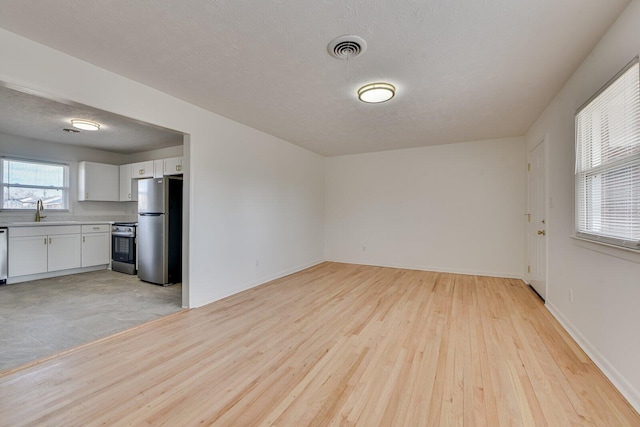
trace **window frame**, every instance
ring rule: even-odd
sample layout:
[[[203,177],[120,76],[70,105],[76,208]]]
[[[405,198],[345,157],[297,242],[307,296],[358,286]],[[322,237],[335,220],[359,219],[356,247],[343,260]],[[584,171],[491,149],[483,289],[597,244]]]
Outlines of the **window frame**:
[[[639,57],[637,56],[614,76],[581,106],[576,110],[574,123],[575,127],[575,169],[574,174],[575,210],[574,237],[592,242],[634,251],[640,251],[640,237],[634,238],[631,233],[625,236],[615,236],[596,229],[587,223],[601,221],[603,217],[593,218],[582,217],[581,214],[588,215],[588,205],[606,202],[606,197],[602,198],[602,190],[600,190],[599,197],[585,195],[588,185],[604,185],[603,181],[608,174],[615,174],[626,168],[640,168],[640,152],[632,153],[632,149],[628,155],[594,166],[582,167],[580,156],[585,144],[581,145],[581,135],[578,123],[580,113],[598,99],[600,95],[613,85],[633,67],[638,66],[638,73],[635,77],[640,92],[640,64]],[[640,180],[629,178],[631,184],[628,193],[640,192]],[[624,135],[625,139],[630,135],[634,136],[636,141],[640,136],[640,127],[636,129],[632,128]],[[602,123],[595,123],[597,127],[608,124],[607,112],[603,111],[604,118]],[[640,109],[640,96],[634,103],[636,109]],[[589,180],[598,176],[601,183],[594,182]],[[633,229],[635,221],[629,221],[628,228]],[[596,147],[599,155],[602,149],[601,145]],[[627,216],[634,215],[633,207]],[[594,127],[594,122],[590,121],[587,125]],[[589,144],[588,148],[593,152],[593,145]],[[628,197],[630,201],[635,202],[634,197]],[[609,191],[620,188],[608,187]],[[607,144],[611,144],[611,140],[607,140]],[[584,197],[584,210],[583,207],[583,195]],[[597,189],[591,191],[597,193]]]
[[[63,208],[55,208],[47,207],[47,212],[69,212],[71,203],[70,196],[70,178],[71,166],[67,163],[39,159],[8,156],[0,156],[0,187],[3,192],[3,196],[0,202],[0,211],[5,212],[13,212],[15,213],[32,211],[35,208],[13,208],[5,207],[4,191],[7,186],[17,188],[51,189],[60,190],[62,194],[63,204]],[[4,182],[4,176],[5,162],[13,162],[30,163],[45,166],[53,166],[62,167],[63,171],[63,187],[53,186],[21,185],[9,185]]]

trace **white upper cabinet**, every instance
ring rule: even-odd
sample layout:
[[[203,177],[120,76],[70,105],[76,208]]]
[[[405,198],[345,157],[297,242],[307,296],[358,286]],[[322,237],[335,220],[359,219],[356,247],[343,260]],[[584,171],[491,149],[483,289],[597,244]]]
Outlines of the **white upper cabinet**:
[[[150,160],[151,161],[147,161],[135,163],[132,164],[132,179],[147,178],[154,178],[154,161]]]
[[[137,201],[138,191],[137,186],[137,182],[133,181],[133,164],[120,165],[119,193],[119,201]]]
[[[153,161],[154,165],[154,178],[162,178],[164,175],[164,160],[162,159],[158,159],[160,160],[155,160]]]
[[[138,201],[137,186],[136,179],[151,178],[160,178],[167,175],[180,175],[184,173],[183,161],[183,157],[175,157],[171,158],[152,160],[123,165],[120,166],[119,173],[119,201]]]
[[[92,162],[82,161],[78,163],[78,201],[119,201],[119,178],[120,170],[119,166]]]
[[[164,175],[176,175],[183,174],[183,157],[176,157],[164,159]]]

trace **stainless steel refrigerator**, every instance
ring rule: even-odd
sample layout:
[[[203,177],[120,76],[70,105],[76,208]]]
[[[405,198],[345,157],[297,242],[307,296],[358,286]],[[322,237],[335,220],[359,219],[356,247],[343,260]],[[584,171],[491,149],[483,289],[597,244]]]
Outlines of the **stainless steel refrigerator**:
[[[144,281],[164,285],[181,282],[182,264],[182,177],[164,177],[138,180],[138,277]]]

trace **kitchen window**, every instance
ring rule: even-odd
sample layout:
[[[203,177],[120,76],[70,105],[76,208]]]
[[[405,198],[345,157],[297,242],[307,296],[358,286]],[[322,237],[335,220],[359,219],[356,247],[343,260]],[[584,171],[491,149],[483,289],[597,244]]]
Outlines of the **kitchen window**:
[[[27,160],[8,159],[4,158],[2,162],[2,185],[3,189],[2,210],[35,210],[38,199],[42,201],[45,209],[52,210],[68,210],[68,182],[69,169],[68,165]]]
[[[575,120],[576,128],[576,165],[575,174],[576,196],[576,236],[604,243],[640,250],[640,69],[637,57],[629,64],[577,111]]]

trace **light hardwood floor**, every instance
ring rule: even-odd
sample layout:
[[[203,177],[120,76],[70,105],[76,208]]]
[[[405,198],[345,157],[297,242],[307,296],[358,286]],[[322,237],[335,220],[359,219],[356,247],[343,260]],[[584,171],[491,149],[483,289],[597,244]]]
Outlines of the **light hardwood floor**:
[[[320,426],[331,425],[386,426],[459,425],[640,426],[640,418],[542,305],[541,301],[521,281],[332,263],[325,263],[197,309],[185,311],[0,377],[0,425],[121,425]]]

